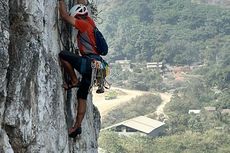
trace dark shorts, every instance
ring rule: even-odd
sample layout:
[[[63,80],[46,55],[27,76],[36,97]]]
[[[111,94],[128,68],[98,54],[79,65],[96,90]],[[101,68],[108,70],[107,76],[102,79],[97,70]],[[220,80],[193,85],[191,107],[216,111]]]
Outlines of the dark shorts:
[[[91,59],[87,57],[85,57],[79,56],[71,52],[67,51],[62,51],[59,53],[59,57],[64,60],[69,62],[73,67],[75,69],[82,75],[82,79],[77,93],[78,98],[85,99],[86,101],[88,93],[91,82],[91,75],[92,71],[91,64]]]

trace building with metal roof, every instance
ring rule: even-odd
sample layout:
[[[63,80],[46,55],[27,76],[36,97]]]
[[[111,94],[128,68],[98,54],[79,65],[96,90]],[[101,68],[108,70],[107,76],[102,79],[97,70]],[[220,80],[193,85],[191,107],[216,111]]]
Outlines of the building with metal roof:
[[[108,129],[119,133],[120,134],[128,135],[132,134],[139,133],[142,135],[154,136],[158,136],[164,133],[164,127],[165,123],[149,118],[145,116],[138,116],[140,117],[133,118],[119,123],[111,126],[104,129],[102,130],[108,130]]]

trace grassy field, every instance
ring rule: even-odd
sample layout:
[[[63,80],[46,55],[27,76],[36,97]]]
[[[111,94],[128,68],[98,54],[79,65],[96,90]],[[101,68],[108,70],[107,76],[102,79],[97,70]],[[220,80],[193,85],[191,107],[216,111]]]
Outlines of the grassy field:
[[[98,108],[102,117],[102,118],[110,111],[116,108],[116,107],[129,101],[133,98],[144,95],[145,94],[150,92],[146,92],[137,90],[131,90],[119,88],[113,87],[109,90],[106,90],[106,92],[102,94],[96,94],[94,89],[93,94],[93,101],[94,105]],[[108,100],[106,100],[106,95],[107,97],[108,92],[116,92],[117,94],[116,98]]]
[[[112,87],[111,89],[102,94],[96,94],[94,89],[93,94],[93,102],[95,106],[99,109],[102,119],[111,111],[121,105],[126,103],[130,102],[130,100],[143,95],[151,93],[152,92],[148,92],[136,90],[130,90],[116,87]],[[164,108],[167,103],[170,102],[171,96],[173,96],[169,93],[160,93],[154,92],[155,94],[159,94],[161,97],[162,101],[161,105],[158,106],[156,111],[156,115],[161,115],[161,114],[165,115],[163,111]],[[106,98],[109,96],[107,95],[116,95],[110,99]],[[110,94],[111,93],[113,94]]]

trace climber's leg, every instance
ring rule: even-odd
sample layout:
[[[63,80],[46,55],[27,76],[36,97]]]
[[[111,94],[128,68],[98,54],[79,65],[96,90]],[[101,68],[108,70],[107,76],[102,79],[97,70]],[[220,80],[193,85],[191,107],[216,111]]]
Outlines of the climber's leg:
[[[77,112],[76,121],[73,127],[69,129],[69,136],[74,138],[78,135],[81,134],[81,124],[85,114],[86,110],[86,106],[87,98],[89,90],[89,89],[91,82],[91,74],[85,74],[87,75],[83,75],[80,86],[77,93],[78,101],[78,105]]]
[[[79,82],[76,75],[74,71],[74,67],[79,73],[80,69],[81,61],[81,57],[78,56],[71,52],[67,51],[61,51],[59,54],[60,59],[62,66],[63,64],[64,69],[70,77],[71,81],[64,84],[63,86],[65,89],[69,89],[77,86]]]
[[[80,135],[82,131],[81,128],[81,124],[85,114],[86,110],[86,100],[84,99],[80,99],[82,98],[78,99],[78,105],[77,112],[76,121],[73,127],[69,129],[69,136],[74,138],[78,135]]]
[[[69,89],[77,86],[78,84],[78,80],[76,75],[72,66],[69,62],[62,59],[60,59],[61,62],[65,70],[70,77],[71,81],[72,82],[69,82],[63,86],[65,89]]]

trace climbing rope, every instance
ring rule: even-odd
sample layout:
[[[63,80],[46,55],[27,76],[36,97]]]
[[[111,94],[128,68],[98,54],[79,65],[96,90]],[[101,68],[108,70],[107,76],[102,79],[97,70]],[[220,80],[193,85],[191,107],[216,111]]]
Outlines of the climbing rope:
[[[72,43],[70,30],[67,29],[66,25],[60,18],[58,8],[57,9],[57,17],[56,19],[57,29],[59,36],[59,46],[61,50],[71,51],[73,52],[75,50],[74,47],[73,43]],[[72,113],[71,110],[71,104],[72,90],[67,90],[66,94],[64,98],[66,102],[65,109],[66,110],[65,113],[67,118],[66,122],[68,127],[71,127],[74,120],[73,119]],[[64,79],[66,83],[69,82],[70,79],[66,72],[65,73],[63,66],[61,69],[63,76],[63,81]]]
[[[87,4],[90,8],[91,12],[91,15],[95,22],[96,21],[98,24],[102,24],[103,22],[103,20],[100,16],[99,18],[99,14],[103,11],[101,10],[102,11],[98,11],[97,5],[98,6],[97,0],[88,0],[87,3]]]
[[[57,19],[56,17],[57,28],[61,44],[60,47],[61,45],[63,46],[65,50],[73,52],[75,51],[74,43],[72,41],[71,33],[72,29],[71,26],[69,26],[60,18],[58,8],[57,9]],[[66,38],[66,44],[64,43],[63,36],[64,34],[68,35],[66,36],[67,40]],[[61,25],[60,23],[61,21]],[[60,28],[59,26],[60,24]]]

